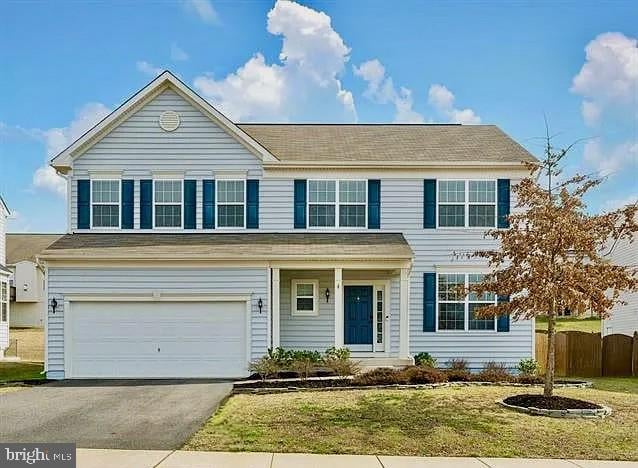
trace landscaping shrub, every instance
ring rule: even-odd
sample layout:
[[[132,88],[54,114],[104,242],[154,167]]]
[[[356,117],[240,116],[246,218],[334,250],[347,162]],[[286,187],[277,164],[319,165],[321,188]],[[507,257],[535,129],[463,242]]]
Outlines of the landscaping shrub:
[[[521,374],[517,376],[516,376],[514,380],[516,383],[525,384],[540,384],[544,383],[544,379],[536,375],[533,375]]]
[[[518,364],[518,369],[521,375],[532,376],[538,375],[537,374],[539,366],[536,360],[532,359],[521,359]]]
[[[290,368],[297,373],[302,380],[307,379],[310,374],[315,371],[317,367],[323,363],[322,356],[318,351],[301,350],[299,351],[290,351],[291,361]]]
[[[423,366],[427,367],[436,368],[437,360],[431,356],[428,352],[421,352],[414,355],[415,364],[418,366]]]
[[[408,384],[424,384],[440,383],[448,381],[447,376],[443,371],[430,367],[414,366],[416,367],[409,367],[401,371],[400,379],[405,381]]]
[[[324,365],[338,376],[346,376],[359,374],[360,369],[358,363],[351,360],[350,357],[351,354],[349,348],[340,348],[330,347],[325,353],[323,360]]]
[[[268,348],[267,354],[271,359],[279,365],[281,370],[289,369],[291,364],[292,360],[293,351],[287,350],[278,346],[277,348]]]
[[[452,382],[467,381],[471,380],[471,374],[468,368],[467,360],[459,359],[454,359],[447,362],[447,368],[444,372],[446,373],[448,381]]]
[[[356,376],[352,382],[354,386],[359,386],[389,385],[394,384],[403,384],[407,383],[404,375],[402,375],[400,370],[389,368],[378,368]]]
[[[271,356],[267,354],[256,360],[250,362],[248,367],[249,371],[253,373],[257,373],[260,377],[262,381],[272,377],[277,374],[282,370],[280,363]]]
[[[509,382],[513,380],[513,377],[507,369],[503,363],[497,363],[492,361],[485,364],[483,368],[479,373],[474,376],[474,380],[484,382]]]

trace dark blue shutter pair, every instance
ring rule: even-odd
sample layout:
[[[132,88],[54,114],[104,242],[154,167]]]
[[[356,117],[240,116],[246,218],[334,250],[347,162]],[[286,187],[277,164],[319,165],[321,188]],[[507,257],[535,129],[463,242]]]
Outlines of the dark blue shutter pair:
[[[215,229],[215,180],[203,180],[203,229]]]
[[[78,229],[90,229],[90,195],[91,185],[90,180],[87,179],[77,180],[78,201],[77,202],[78,215],[77,224]],[[134,180],[121,180],[121,229],[133,229],[134,197]]]
[[[196,200],[197,184],[196,180],[184,180],[183,183],[184,211],[184,229],[196,229],[196,215],[197,209]]]
[[[307,201],[306,197],[307,191],[307,181],[299,179],[294,181],[294,229],[305,229],[307,224]],[[368,229],[380,229],[381,199],[381,181],[377,179],[370,179],[368,183]]]
[[[259,180],[256,179],[246,180],[246,208],[247,212],[246,221],[246,228],[251,229],[255,229],[259,228]]]
[[[425,179],[423,187],[423,228],[432,229],[436,228],[436,179]]]
[[[140,180],[140,229],[152,229],[153,225],[152,215],[153,211],[152,203],[153,203],[153,180]]]
[[[432,272],[426,272],[423,276],[423,332],[436,332],[436,273]],[[510,320],[509,315],[505,314],[503,315],[499,315],[497,319],[497,332],[510,332]],[[500,303],[509,301],[509,297],[505,296],[498,296],[497,301]]]
[[[508,217],[510,213],[510,179],[498,179],[497,184],[497,224],[498,228],[509,228],[509,222]]]

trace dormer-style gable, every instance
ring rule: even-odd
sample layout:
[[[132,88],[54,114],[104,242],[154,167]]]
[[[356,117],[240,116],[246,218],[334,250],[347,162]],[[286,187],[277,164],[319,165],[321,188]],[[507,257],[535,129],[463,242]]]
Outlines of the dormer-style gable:
[[[175,93],[194,107],[227,133],[263,162],[274,162],[278,161],[270,152],[170,72],[165,71],[157,77],[60,153],[52,159],[51,164],[58,172],[65,173],[71,169],[73,162],[134,114],[163,93],[170,91]],[[180,116],[168,109],[158,116],[158,125],[169,132],[174,130],[179,123]]]

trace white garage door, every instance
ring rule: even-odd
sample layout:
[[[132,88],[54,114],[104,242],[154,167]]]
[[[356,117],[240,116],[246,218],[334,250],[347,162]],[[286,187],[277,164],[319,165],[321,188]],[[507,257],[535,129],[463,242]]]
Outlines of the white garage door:
[[[65,326],[67,366],[66,371],[67,378],[189,378],[236,377],[245,375],[247,363],[247,315],[245,302],[72,302]]]

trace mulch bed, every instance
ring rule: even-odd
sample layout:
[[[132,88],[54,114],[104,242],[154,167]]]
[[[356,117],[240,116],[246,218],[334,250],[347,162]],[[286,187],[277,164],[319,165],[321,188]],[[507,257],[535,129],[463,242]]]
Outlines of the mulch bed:
[[[586,409],[602,409],[602,406],[589,402],[581,400],[558,396],[547,397],[537,394],[522,394],[503,399],[503,402],[509,405],[527,408],[535,408],[551,410]]]

